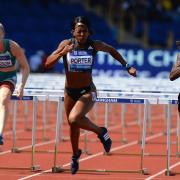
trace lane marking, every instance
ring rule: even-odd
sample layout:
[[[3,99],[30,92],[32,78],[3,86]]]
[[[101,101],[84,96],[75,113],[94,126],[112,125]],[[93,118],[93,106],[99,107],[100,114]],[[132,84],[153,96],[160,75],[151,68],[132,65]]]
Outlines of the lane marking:
[[[165,173],[166,169],[162,169],[164,170],[160,171],[157,173],[145,179],[146,180],[150,180],[164,173]],[[180,162],[175,163],[174,165],[170,166],[170,170],[171,169],[179,165],[180,165]],[[167,177],[168,177],[168,176],[167,175]]]
[[[111,152],[125,148],[132,146],[139,143],[138,141],[132,141],[132,142],[125,145],[118,146],[114,148],[112,148]],[[45,173],[50,172],[53,170],[51,169],[47,169],[49,170],[45,170],[39,173],[38,173],[31,175],[21,178],[17,179],[19,180],[23,180],[31,178],[37,176],[41,175]],[[97,153],[93,155],[91,155],[87,157],[83,158],[79,160],[80,162],[88,160],[94,158],[98,156],[103,155],[103,152],[98,152],[100,153]],[[146,138],[146,140],[151,140],[161,136],[165,134],[162,133],[157,133],[159,134],[156,134]],[[63,165],[62,166],[62,167],[66,167],[70,165],[70,161],[69,163],[67,163]]]

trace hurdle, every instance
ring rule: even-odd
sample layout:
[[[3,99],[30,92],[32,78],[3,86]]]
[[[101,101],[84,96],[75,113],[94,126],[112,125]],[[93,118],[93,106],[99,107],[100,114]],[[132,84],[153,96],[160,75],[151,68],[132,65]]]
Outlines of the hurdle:
[[[15,100],[13,101],[17,102],[18,100],[29,101],[33,101],[33,128],[34,130],[32,132],[32,145],[31,162],[31,166],[29,167],[0,167],[0,169],[18,170],[30,170],[34,172],[41,171],[39,165],[35,165],[34,163],[35,143],[35,138],[34,140],[35,135],[35,131],[36,125],[35,127],[36,121],[36,105],[37,97],[33,96],[23,96],[22,98],[18,98],[18,97],[13,95],[12,97],[11,95],[11,100]],[[18,148],[16,146],[16,117],[17,107],[17,103],[16,103],[14,105],[14,110],[13,127],[13,146],[11,151],[12,153],[16,152],[20,152]]]
[[[159,98],[164,97],[168,98],[173,97],[177,97],[177,93],[173,93],[169,94],[167,93],[163,93],[159,95],[160,94],[156,92],[152,93],[147,93],[137,92],[139,93],[131,92],[126,92],[120,91],[120,96],[123,97],[146,97],[146,95],[149,99],[152,95],[153,98]],[[121,134],[122,132],[122,142],[126,142],[128,140],[125,137],[125,129],[124,131],[125,125],[124,125],[125,123],[124,116],[122,116],[121,119],[122,129]],[[108,124],[108,120],[107,122],[108,116],[108,106],[106,103],[105,106],[106,104],[105,109],[106,109],[105,114],[105,125],[107,128]],[[51,91],[46,89],[46,91],[44,92],[49,93],[47,92],[51,93],[51,92],[53,93],[62,92],[62,90],[58,91],[60,90],[51,90]],[[103,92],[102,90],[99,92],[103,93],[108,93],[110,95],[109,91],[104,90]],[[114,92],[113,94],[117,93],[117,95],[119,95],[119,91],[118,90]],[[140,126],[140,133],[141,131],[141,124]],[[152,156],[157,156],[154,154],[152,154]],[[35,89],[33,89],[33,92],[35,92]],[[123,108],[122,110],[122,115],[123,113]],[[86,140],[87,142],[87,138],[85,138]],[[87,147],[86,144],[85,147]],[[123,103],[122,105],[124,105]],[[179,144],[178,142],[177,144]],[[158,154],[157,155],[158,157]]]
[[[171,97],[176,98],[177,96],[177,91],[173,92],[163,90],[159,90],[160,88],[158,87],[158,91],[156,90],[140,90],[142,89],[136,90],[130,89],[130,91],[121,90],[117,89],[113,90],[108,89],[109,87],[107,89],[105,88],[100,88],[98,89],[98,93],[102,95],[105,94],[109,97],[110,96],[124,97],[139,97],[144,98],[149,97],[150,99],[153,95],[153,98],[166,97]],[[53,89],[49,89],[46,87],[44,88],[33,88],[25,89],[31,93],[46,93],[44,94],[53,93],[63,93],[63,89],[61,88],[57,89],[56,87],[53,87]],[[123,124],[121,134],[122,132],[122,142],[126,143],[127,142],[127,138],[125,136],[125,125],[124,127],[125,120],[122,118],[121,124]],[[150,111],[150,107],[149,105],[148,120],[148,124],[147,124],[149,128],[150,134],[152,134],[151,122]],[[139,120],[138,123],[138,124],[140,128],[140,133],[141,131],[141,125]],[[107,109],[108,107],[109,106],[105,104],[105,108]],[[105,114],[105,118],[106,117],[108,118],[108,114],[107,116]],[[107,124],[104,126],[106,127],[109,125]],[[122,115],[122,116],[123,117],[125,115]],[[123,103],[122,106],[124,106]],[[109,121],[104,121],[107,122]],[[165,121],[164,124],[165,126]],[[165,128],[164,131],[165,133]],[[107,110],[106,112],[108,112]],[[121,112],[123,113],[123,111]]]
[[[136,99],[120,98],[116,98],[110,97],[112,98],[101,97],[97,97],[99,98],[94,99],[94,101],[104,103],[116,103],[135,104],[144,104],[144,115],[143,132],[142,139],[141,152],[140,169],[136,170],[117,170],[95,169],[80,169],[79,172],[103,172],[120,173],[138,173],[142,174],[147,175],[148,173],[147,169],[143,167],[144,155],[145,142],[146,130],[147,112],[147,105],[149,100],[147,99]],[[64,172],[69,171],[69,169],[65,169],[60,167],[61,166],[57,166],[57,156],[58,138],[59,126],[60,122],[59,118],[57,118],[56,131],[55,147],[54,156],[54,165],[52,168],[52,172],[55,173],[60,173]],[[151,101],[155,101],[157,100],[153,100]],[[106,121],[105,124],[107,123]]]
[[[14,102],[13,113],[14,111],[13,118],[13,129],[12,133],[13,131],[12,137],[13,135],[13,145],[11,150],[14,154],[15,153],[19,152],[18,148],[16,146],[16,126],[17,120],[16,122],[17,112],[17,101],[19,100],[28,101],[32,101],[33,99],[33,97],[31,96],[23,96],[22,99],[21,99],[16,96],[11,96],[11,100],[15,101]],[[35,109],[33,105],[33,107],[33,112]]]
[[[156,99],[158,98],[156,97],[155,97]],[[142,144],[143,144],[143,143],[142,142]],[[143,168],[143,165],[142,166]]]
[[[168,113],[167,124],[167,165],[165,173],[166,176],[172,176],[176,174],[179,174],[180,172],[177,172],[175,173],[170,170],[170,156],[171,158],[170,153],[170,139],[171,133],[170,135],[171,119],[171,114],[170,105],[173,104],[177,105],[178,104],[178,100],[168,100],[167,113]],[[177,138],[179,138],[179,127],[177,127]],[[178,117],[177,124],[178,126],[179,124],[179,119]],[[179,144],[179,141],[177,141],[177,144]],[[180,145],[177,145],[177,149],[179,146]]]
[[[107,89],[102,89],[98,90],[99,97],[105,95],[109,97],[114,96],[112,97],[130,98],[167,98],[175,98],[175,100],[178,96],[178,93],[176,92],[170,92],[172,93],[164,92],[150,91],[146,92],[139,90],[138,92],[134,91],[130,92],[116,89],[115,91]],[[125,104],[122,104],[121,119],[122,129],[121,134],[122,132],[122,142],[126,143],[127,141],[126,137],[125,136],[125,118],[124,116],[125,112],[125,108],[126,108]],[[149,128],[149,133],[152,134],[153,134],[152,130],[151,119],[151,115],[150,117],[151,111],[151,104],[149,104],[148,109],[148,124],[147,124]],[[140,129],[140,135],[141,133],[141,125],[140,114],[141,109],[139,107],[138,109],[138,119],[139,117],[137,124],[139,125]],[[166,117],[167,111],[167,105],[166,103],[164,113],[165,117]],[[165,132],[165,126],[166,122],[165,120],[166,118],[164,118],[164,134]]]
[[[26,92],[23,94],[27,94],[23,97],[30,96],[37,96],[37,97],[43,96],[45,97],[41,100],[38,97],[38,102],[39,101],[42,101],[43,105],[42,103],[43,108],[42,106],[43,111],[42,116],[43,116],[42,118],[43,124],[43,128],[39,129],[36,130],[42,130],[43,132],[43,137],[39,139],[41,140],[42,138],[44,141],[48,141],[49,139],[46,134],[47,134],[47,129],[48,131],[47,126],[47,105],[48,95],[40,93],[40,94],[25,91]],[[24,105],[24,119],[25,117],[24,122],[24,127],[25,125],[24,129],[27,131],[32,131],[32,129],[28,127],[28,108],[27,101],[23,101]],[[17,108],[17,104],[15,100],[16,105],[14,107],[14,114],[16,114]],[[18,140],[23,140],[26,138],[18,138]]]
[[[61,109],[62,105],[62,101],[63,99],[62,97],[58,97],[58,103],[57,112],[56,127],[55,139],[54,154],[54,166],[52,167],[52,171],[53,173],[59,171],[60,171],[61,168],[56,165],[57,163],[57,156],[58,150],[57,150],[59,142],[59,130],[61,125],[62,119],[62,107]]]

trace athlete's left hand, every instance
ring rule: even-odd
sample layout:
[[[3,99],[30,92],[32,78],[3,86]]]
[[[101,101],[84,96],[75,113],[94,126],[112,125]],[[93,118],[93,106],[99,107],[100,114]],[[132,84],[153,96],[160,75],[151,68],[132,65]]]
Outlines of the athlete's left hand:
[[[23,96],[23,85],[21,84],[19,84],[16,90],[16,95],[18,98],[22,98]]]
[[[136,69],[132,67],[131,66],[128,70],[128,73],[133,76],[136,77],[137,76],[136,73]]]

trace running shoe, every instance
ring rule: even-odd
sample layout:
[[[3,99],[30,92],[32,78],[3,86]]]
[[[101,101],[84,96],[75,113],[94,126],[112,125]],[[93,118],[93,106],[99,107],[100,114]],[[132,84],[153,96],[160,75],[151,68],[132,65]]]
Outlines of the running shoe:
[[[0,145],[3,145],[4,144],[3,140],[3,136],[1,134],[0,137]]]
[[[79,159],[82,153],[81,149],[79,149],[77,153],[78,154],[76,154],[72,156],[71,169],[71,174],[76,174],[79,169]]]
[[[103,145],[104,148],[106,153],[108,153],[110,151],[112,143],[112,141],[109,136],[107,129],[104,127],[100,127],[102,128],[102,132],[100,136],[99,134],[98,137]]]

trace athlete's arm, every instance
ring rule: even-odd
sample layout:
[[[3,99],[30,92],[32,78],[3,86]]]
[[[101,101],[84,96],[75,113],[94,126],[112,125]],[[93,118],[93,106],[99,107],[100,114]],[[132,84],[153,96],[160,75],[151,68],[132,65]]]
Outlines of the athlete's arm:
[[[53,66],[59,59],[73,49],[73,44],[71,44],[69,40],[65,40],[61,42],[56,50],[49,55],[46,60],[44,66],[45,68],[49,68]]]
[[[30,70],[26,57],[22,48],[14,41],[10,41],[10,48],[13,55],[16,59],[20,66],[20,70],[22,74],[22,76],[19,86],[18,84],[17,95],[18,97],[22,97],[23,95],[23,90],[28,77],[30,72]]]
[[[94,41],[94,46],[97,51],[99,51],[108,52],[112,57],[118,61],[124,66],[126,66],[127,62],[126,62],[118,51],[113,47],[112,46],[101,41]],[[136,69],[132,67],[131,67],[127,69],[129,74],[133,76],[136,76]]]
[[[177,56],[177,60],[175,64],[174,64],[170,73],[169,78],[171,81],[175,80],[180,77],[180,52]]]

